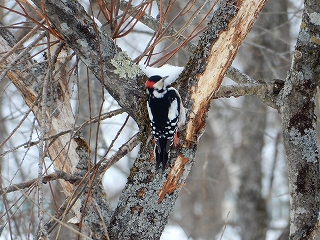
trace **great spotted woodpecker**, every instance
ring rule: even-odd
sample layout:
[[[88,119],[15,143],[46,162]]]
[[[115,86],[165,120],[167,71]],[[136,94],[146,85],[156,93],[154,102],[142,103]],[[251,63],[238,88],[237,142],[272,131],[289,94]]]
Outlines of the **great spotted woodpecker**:
[[[177,134],[177,130],[182,127],[185,123],[186,118],[185,113],[185,109],[182,104],[181,98],[179,92],[174,88],[168,86],[172,83],[168,80],[168,76],[164,77],[156,75],[150,77],[145,84],[149,96],[147,106],[148,111],[151,122],[152,132],[156,141],[155,153],[156,157],[156,169],[157,171],[162,163],[162,170],[164,171],[167,162],[170,149],[173,144],[176,146],[180,143]]]

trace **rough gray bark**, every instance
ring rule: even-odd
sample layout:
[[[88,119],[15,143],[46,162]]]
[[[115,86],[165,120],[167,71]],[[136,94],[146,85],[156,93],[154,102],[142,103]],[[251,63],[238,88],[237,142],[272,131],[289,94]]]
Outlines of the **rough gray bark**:
[[[291,221],[290,228],[290,239],[310,239],[310,236],[317,227],[319,207],[319,198],[318,194],[320,185],[319,179],[318,150],[317,141],[315,133],[314,102],[315,86],[311,79],[307,79],[302,71],[291,70],[286,80],[286,84],[283,92],[279,111],[281,115],[285,148],[287,157],[291,209],[290,210]]]
[[[315,129],[316,125],[314,97],[319,76],[320,42],[319,38],[320,26],[320,6],[318,1],[312,0],[306,0],[304,3],[304,11],[300,31],[295,48],[294,57],[292,67],[287,76],[283,90],[280,93],[277,102],[279,112],[282,124],[285,149],[287,158],[290,198],[290,239],[312,239],[315,233],[319,231],[319,221],[318,217],[320,208],[319,190],[320,192],[319,165],[319,153]]]

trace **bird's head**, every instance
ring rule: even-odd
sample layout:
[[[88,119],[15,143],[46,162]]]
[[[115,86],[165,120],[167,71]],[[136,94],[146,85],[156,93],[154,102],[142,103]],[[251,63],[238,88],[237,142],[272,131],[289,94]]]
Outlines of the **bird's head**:
[[[162,77],[158,75],[156,75],[149,77],[149,78],[146,82],[145,84],[146,88],[150,89],[154,89],[159,90],[164,89],[168,86],[167,85],[165,81],[168,77],[169,76]]]

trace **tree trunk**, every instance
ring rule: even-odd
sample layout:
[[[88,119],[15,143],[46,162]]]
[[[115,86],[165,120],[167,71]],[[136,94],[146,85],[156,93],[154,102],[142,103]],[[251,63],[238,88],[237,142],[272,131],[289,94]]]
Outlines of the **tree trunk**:
[[[244,239],[259,240],[265,239],[268,222],[268,218],[266,202],[262,195],[262,170],[261,166],[262,156],[262,150],[264,146],[264,130],[266,126],[266,106],[253,97],[247,97],[244,99],[242,110],[242,140],[240,145],[235,152],[234,156],[235,160],[241,166],[240,181],[240,186],[238,196],[239,225],[241,229],[241,238]]]
[[[314,99],[319,76],[320,42],[319,38],[320,26],[320,6],[317,0],[306,0],[300,31],[295,49],[292,67],[287,76],[283,90],[280,93],[277,103],[282,123],[285,150],[287,158],[290,198],[290,239],[311,239],[319,229],[319,218],[320,202],[319,193],[320,189],[319,154],[315,128],[316,130],[315,104]]]

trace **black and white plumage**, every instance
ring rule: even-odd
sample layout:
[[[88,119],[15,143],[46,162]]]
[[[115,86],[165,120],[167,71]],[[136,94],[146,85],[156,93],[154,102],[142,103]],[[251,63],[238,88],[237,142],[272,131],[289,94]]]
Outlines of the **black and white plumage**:
[[[150,77],[146,82],[146,86],[149,97],[147,104],[148,111],[151,122],[152,132],[156,140],[155,154],[156,156],[156,171],[160,166],[161,163],[163,172],[167,163],[170,150],[173,142],[176,146],[179,142],[177,135],[177,130],[185,124],[185,110],[182,104],[181,98],[179,92],[174,88],[169,86],[171,82],[168,81],[168,77],[163,77],[156,75]]]

